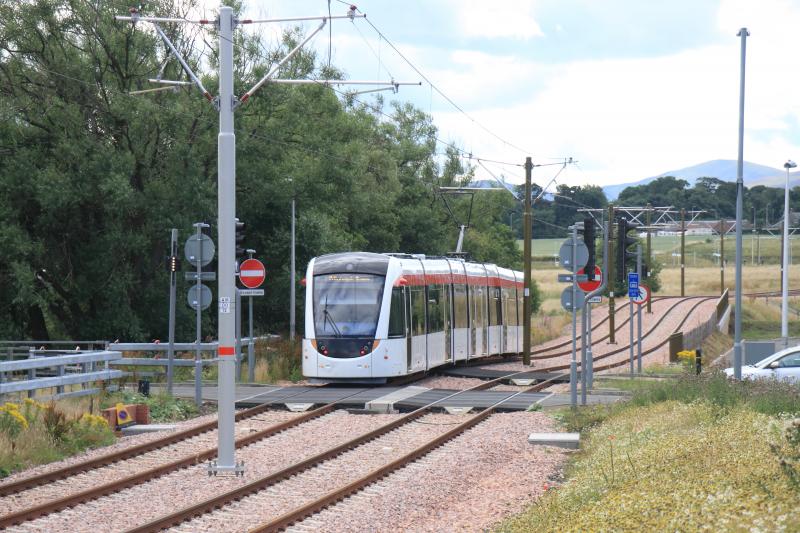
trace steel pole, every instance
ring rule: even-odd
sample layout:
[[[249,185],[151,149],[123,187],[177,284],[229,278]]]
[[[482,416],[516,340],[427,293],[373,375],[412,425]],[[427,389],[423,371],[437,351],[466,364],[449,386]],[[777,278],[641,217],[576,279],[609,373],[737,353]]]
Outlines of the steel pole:
[[[615,263],[613,236],[614,206],[608,206],[608,226],[606,229],[608,240],[608,245],[605,251],[607,257],[607,272],[604,274],[608,277],[609,297],[609,335],[608,344],[616,344],[615,339],[615,303],[614,299],[615,275],[614,269]]]
[[[530,157],[527,157],[525,163],[525,194],[523,219],[524,229],[523,233],[524,273],[523,314],[523,365],[530,365],[531,333],[531,303],[530,294],[532,273],[531,257],[532,237],[531,206],[532,182],[531,184],[532,161]]]
[[[642,372],[642,306],[640,303],[637,307],[637,371],[640,375]],[[642,278],[642,249],[641,245],[637,245],[637,271],[640,281]]]
[[[586,405],[587,370],[588,365],[587,360],[587,322],[586,318],[589,305],[584,298],[584,304],[581,315],[581,363],[580,370],[581,392],[581,405]]]
[[[755,250],[756,216],[756,209],[754,205],[753,210],[753,228],[751,234],[751,265],[755,265]]]
[[[236,465],[234,439],[235,369],[236,364],[235,317],[236,308],[239,304],[236,297],[235,280],[235,227],[234,222],[236,209],[235,186],[235,139],[233,114],[235,99],[233,93],[233,31],[234,27],[233,8],[222,5],[219,16],[219,96],[218,175],[218,238],[220,247],[218,285],[219,294],[218,317],[218,455],[216,463],[211,466],[213,472],[241,472],[241,465]]]
[[[647,230],[646,235],[646,245],[647,247],[646,252],[647,262],[646,266],[648,273],[648,280],[652,261],[652,253],[651,232],[650,228],[652,221],[652,206],[649,202],[646,207],[647,208],[646,217]],[[646,305],[648,314],[652,314],[651,303],[652,298],[648,298]]]
[[[296,286],[295,275],[296,277],[295,256],[295,203],[294,192],[293,195],[291,205],[291,224],[290,277],[290,339],[293,343],[296,335],[296,296],[295,294]]]
[[[783,229],[782,258],[782,264],[781,268],[782,276],[782,288],[781,292],[782,296],[781,315],[781,334],[784,348],[788,346],[788,286],[789,272],[788,268],[789,260],[789,234],[790,216],[789,203],[790,199],[789,194],[789,189],[790,169],[786,164],[786,178],[785,183]]]
[[[176,301],[176,282],[177,272],[170,270],[169,314],[168,335],[169,342],[168,351],[167,378],[167,390],[168,394],[173,395],[174,348]],[[178,229],[171,229],[170,257],[177,256]]]
[[[577,227],[573,225],[572,232],[572,260],[571,264],[572,282],[572,346],[570,368],[570,390],[571,406],[574,410],[577,406],[577,366],[576,355],[577,329],[576,325],[577,317],[577,308],[576,303],[577,293],[576,274],[578,269],[576,268],[577,256]]]
[[[685,233],[686,229],[685,224],[685,209],[682,208],[680,213],[681,221],[681,237],[680,268],[681,290],[681,297],[685,297]]]
[[[206,225],[203,223],[195,223],[199,251],[196,264],[196,276],[197,276],[195,293],[197,297],[196,317],[196,329],[195,368],[194,384],[195,392],[195,403],[198,408],[202,403],[202,372],[201,349],[200,345],[202,340],[201,323],[201,290],[202,282],[201,278],[202,272],[202,259],[203,255],[202,244],[202,228]]]
[[[633,301],[629,296],[629,336],[630,340],[629,351],[629,356],[630,374],[633,375],[634,373],[634,318]]]
[[[743,149],[744,115],[745,77],[746,39],[749,34],[746,28],[741,28],[738,34],[741,39],[741,51],[739,117],[739,137],[737,171],[736,232],[736,268],[735,293],[734,378],[741,380],[742,354],[742,341],[741,337],[742,321],[742,231],[743,209]]]
[[[586,295],[586,301],[595,296],[602,294],[608,284],[609,276],[609,261],[610,257],[609,250],[609,243],[612,224],[607,220],[604,224],[603,255],[603,272],[601,283],[598,288]],[[593,385],[593,364],[592,341],[591,318],[591,307],[589,306],[586,314],[587,328],[587,378],[588,388],[591,389]]]
[[[248,338],[248,382],[251,383],[255,382],[254,369],[255,361],[253,331],[253,297],[250,295],[248,303],[248,315],[249,319]]]

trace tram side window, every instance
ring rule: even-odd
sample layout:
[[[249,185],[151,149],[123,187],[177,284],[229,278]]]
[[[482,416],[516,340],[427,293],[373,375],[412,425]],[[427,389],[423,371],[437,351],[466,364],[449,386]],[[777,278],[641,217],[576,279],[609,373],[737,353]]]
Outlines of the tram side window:
[[[441,299],[440,307],[443,319],[443,330],[452,328],[452,308],[451,304],[452,296],[450,289],[450,285],[446,284],[441,287]]]
[[[501,324],[502,310],[502,304],[500,288],[498,287],[488,287],[489,295],[489,326],[496,326]]]
[[[517,324],[516,295],[513,289],[503,288],[503,293],[505,308],[506,325],[511,326],[516,326]]]
[[[428,285],[428,292],[427,307],[428,313],[428,333],[432,333],[439,332],[444,330],[443,312],[442,307],[445,302],[442,285],[437,284],[435,285]]]
[[[406,320],[404,308],[405,307],[404,290],[402,287],[396,287],[392,289],[389,316],[388,336],[391,338],[404,337],[406,333]]]
[[[454,288],[455,328],[468,328],[467,315],[467,295],[466,286],[462,284],[455,284]]]
[[[473,301],[476,320],[475,327],[486,327],[486,289],[481,287],[474,287]]]
[[[426,333],[425,326],[425,287],[412,287],[410,290],[411,297],[412,317],[412,335],[423,335]]]

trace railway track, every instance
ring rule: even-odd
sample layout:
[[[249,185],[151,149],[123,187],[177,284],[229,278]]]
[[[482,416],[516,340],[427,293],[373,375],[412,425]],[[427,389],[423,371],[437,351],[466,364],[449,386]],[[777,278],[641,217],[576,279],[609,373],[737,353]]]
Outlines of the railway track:
[[[476,414],[468,416],[465,420],[421,443],[405,431],[413,422],[425,422],[424,417],[428,417],[432,408],[446,400],[466,392],[489,388],[516,374],[516,372],[452,394],[402,416],[369,432],[314,456],[255,480],[242,487],[224,493],[131,529],[127,533],[154,532],[176,527],[181,531],[213,530],[221,524],[231,524],[234,516],[252,516],[254,508],[263,513],[265,504],[276,510],[274,519],[257,526],[249,531],[278,531],[304,517],[314,513],[359,490],[414,461],[490,417],[501,404],[523,392],[539,390],[551,384],[543,382],[519,392]],[[399,449],[398,456],[387,462],[380,460],[377,449]],[[319,486],[321,494],[297,506],[297,501],[308,497],[308,486]],[[342,479],[346,482],[330,488],[325,481]]]
[[[214,420],[183,430],[174,432],[162,438],[125,449],[103,455],[48,472],[24,478],[8,483],[0,484],[0,497],[4,497],[33,488],[51,483],[129,459],[185,441],[208,432],[216,430],[218,421]],[[259,415],[268,410],[268,406],[258,406],[235,413],[237,422]]]
[[[179,523],[194,515],[220,506],[222,502],[233,501],[242,497],[242,489],[247,493],[271,486],[372,441],[380,439],[399,428],[404,427],[422,417],[432,416],[431,409],[441,402],[465,392],[489,388],[501,382],[505,377],[481,383],[470,389],[459,391],[353,438],[310,457],[279,469],[244,486],[220,495],[209,501],[204,502],[136,528],[132,531],[153,531]],[[198,464],[211,458],[216,454],[216,448],[210,448],[202,452],[195,453],[141,472],[54,499],[0,516],[0,527],[11,527],[54,514],[67,509],[80,510],[81,506],[109,495],[118,495],[122,490],[133,487],[140,487],[146,482]],[[333,411],[334,406],[330,404],[237,440],[237,448],[242,448],[292,428],[297,428],[303,423],[323,416]],[[494,407],[469,418],[470,424],[459,424],[450,431],[435,436],[438,443],[445,442],[487,417],[494,411]],[[539,390],[546,387],[551,383],[541,383],[519,392]],[[438,445],[426,440],[421,446],[428,446],[427,451]],[[399,440],[407,445],[410,441],[404,437]],[[425,453],[409,448],[408,453]],[[412,459],[403,455],[407,464]],[[393,468],[399,468],[399,461]]]
[[[526,387],[495,405],[441,432],[427,433],[422,440],[410,437],[408,424],[425,421],[436,416],[430,412],[438,403],[469,391],[489,389],[527,371],[509,373],[448,396],[306,458],[270,472],[246,484],[130,529],[130,531],[156,531],[181,524],[198,516],[217,516],[215,509],[227,508],[233,502],[242,501],[249,496],[273,488],[268,499],[290,485],[281,485],[298,476],[313,484],[317,475],[340,467],[348,472],[346,482],[334,487],[320,485],[320,494],[298,505],[297,499],[291,499],[274,514],[273,518],[257,527],[254,531],[274,531],[285,527],[338,501],[426,454],[490,417],[497,407],[520,393],[540,391],[552,384],[557,378]],[[0,527],[13,526],[69,508],[80,511],[80,505],[162,476],[203,462],[216,454],[216,448],[209,448],[203,452],[184,457],[143,472],[5,515],[0,518]],[[237,448],[244,447],[333,411],[333,405],[328,405],[237,440]],[[364,450],[376,450],[375,446],[394,450],[392,458],[379,464],[371,460],[377,455]],[[93,464],[114,464],[112,453],[100,458],[75,465],[76,470],[85,469]],[[5,488],[7,495],[24,491],[22,483],[47,483],[39,476],[18,481],[15,489]],[[698,307],[714,297],[704,297],[693,304],[676,329],[680,329]],[[645,337],[653,333],[668,315],[681,305],[685,299],[669,308],[648,331]],[[625,359],[594,367],[599,370],[623,366],[629,362]],[[600,360],[627,350],[630,346],[626,345],[594,358]],[[239,418],[246,421],[248,414],[263,413],[266,408],[261,407],[241,412]],[[58,480],[72,476],[65,469],[48,474]],[[346,466],[353,464],[353,458],[373,457],[369,461],[358,459],[354,461],[364,467],[357,472]],[[651,353],[667,343],[666,339],[642,352],[644,356]],[[143,447],[119,453],[141,455],[149,452]],[[553,365],[545,370],[555,371],[565,369],[570,365]],[[202,425],[182,433],[202,431]],[[165,447],[169,445],[155,442],[147,446]],[[200,522],[190,522],[190,527],[199,526]],[[173,440],[180,435],[171,435]]]

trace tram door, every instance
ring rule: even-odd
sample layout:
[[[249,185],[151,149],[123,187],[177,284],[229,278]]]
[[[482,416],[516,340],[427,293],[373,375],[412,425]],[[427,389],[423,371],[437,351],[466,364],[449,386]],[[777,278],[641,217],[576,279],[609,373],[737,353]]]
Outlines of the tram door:
[[[413,368],[412,349],[412,339],[411,314],[411,301],[408,287],[403,287],[403,303],[405,319],[407,364],[407,370],[410,374]]]

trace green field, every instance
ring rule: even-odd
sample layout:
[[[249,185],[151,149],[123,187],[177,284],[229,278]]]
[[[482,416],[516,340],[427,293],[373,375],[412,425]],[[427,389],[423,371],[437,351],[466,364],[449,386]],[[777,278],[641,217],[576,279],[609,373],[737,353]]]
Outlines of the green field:
[[[744,234],[743,239],[743,260],[745,264],[758,263],[765,264],[779,264],[781,255],[780,245],[781,241],[780,236],[761,235],[755,237],[751,234]],[[686,237],[686,265],[699,267],[717,265],[719,260],[720,236],[702,236],[692,235]],[[654,257],[667,268],[680,266],[680,236],[657,236],[653,235],[652,240],[652,249]],[[536,261],[544,261],[548,258],[555,258],[561,245],[565,239],[561,238],[550,238],[546,239],[534,239],[532,253]],[[731,264],[735,259],[735,234],[730,234],[725,236],[724,249],[725,259]],[[797,264],[800,259],[800,235],[795,235],[790,237],[790,255],[792,264]],[[524,241],[518,240],[518,246],[522,249]]]

